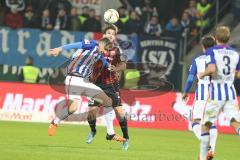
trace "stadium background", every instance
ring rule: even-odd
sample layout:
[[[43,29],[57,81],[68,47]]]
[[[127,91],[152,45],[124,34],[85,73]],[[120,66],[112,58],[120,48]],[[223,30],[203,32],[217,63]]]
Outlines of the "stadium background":
[[[148,91],[138,93],[122,89],[124,99],[133,98],[133,103],[124,102],[123,107],[130,115],[129,126],[135,128],[150,128],[168,130],[191,130],[188,120],[194,97],[193,92],[186,103],[180,99],[189,66],[192,58],[201,52],[199,41],[203,35],[212,31],[216,25],[223,24],[230,26],[232,30],[231,46],[239,50],[239,26],[240,0],[206,0],[203,5],[203,0],[117,0],[34,0],[1,0],[0,5],[0,87],[0,124],[3,130],[9,125],[17,128],[18,124],[4,121],[43,122],[49,122],[54,115],[55,104],[63,98],[64,94],[56,91],[49,83],[50,78],[54,84],[60,84],[64,78],[65,70],[59,66],[66,61],[73,52],[65,52],[57,58],[48,56],[47,51],[51,48],[85,39],[93,39],[97,40],[101,38],[101,30],[105,25],[102,18],[104,11],[109,8],[119,9],[120,21],[116,24],[119,28],[118,42],[129,42],[124,51],[128,57],[130,64],[134,64],[138,70],[145,70],[149,71],[143,83],[152,84],[159,81],[166,81],[175,87],[166,87],[150,96],[144,96]],[[26,57],[34,58],[34,65],[40,69],[40,78],[38,84],[27,84],[20,81],[19,76]],[[220,133],[234,133],[222,114],[218,122]],[[83,98],[82,102],[76,114],[87,111],[87,100]],[[152,30],[148,28],[155,21],[153,17],[157,17],[156,28]],[[137,136],[145,136],[151,132],[145,129]],[[165,131],[158,134],[164,136],[176,133]],[[101,116],[98,120],[98,125],[104,125],[104,121]],[[31,128],[31,124],[18,123],[23,126]],[[86,122],[75,121],[74,124],[86,124]],[[208,8],[203,13],[200,6]],[[35,123],[39,128],[43,129],[40,123]],[[154,155],[149,156],[145,155],[142,159],[150,156],[153,160]],[[139,131],[132,128],[132,133]],[[239,88],[236,81],[237,90],[239,93]],[[193,135],[183,135],[188,138]],[[83,13],[86,8],[91,9]],[[123,88],[126,81],[122,81]],[[50,21],[44,21],[44,17]],[[225,141],[219,142],[225,145]],[[181,159],[187,159],[183,155]],[[8,133],[5,129],[4,134]]]

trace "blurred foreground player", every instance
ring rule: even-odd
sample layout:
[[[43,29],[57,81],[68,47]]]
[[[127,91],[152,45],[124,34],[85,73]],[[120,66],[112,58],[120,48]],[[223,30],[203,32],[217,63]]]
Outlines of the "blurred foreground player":
[[[65,80],[65,88],[67,95],[67,99],[66,106],[61,110],[59,114],[56,114],[56,116],[51,123],[48,130],[49,137],[55,134],[55,131],[61,120],[63,120],[75,112],[78,107],[80,103],[81,98],[80,96],[92,97],[93,98],[104,106],[112,106],[112,100],[103,92],[101,88],[90,82],[90,76],[91,78],[93,64],[98,60],[101,59],[105,68],[109,67],[107,62],[103,57],[102,53],[107,51],[107,49],[112,47],[112,43],[110,42],[108,38],[102,38],[97,45],[96,41],[88,41],[86,40],[81,42],[65,45],[58,48],[51,49],[49,52],[50,55],[57,56],[61,52],[65,50],[78,49],[72,56],[71,60],[67,68],[68,74]]]

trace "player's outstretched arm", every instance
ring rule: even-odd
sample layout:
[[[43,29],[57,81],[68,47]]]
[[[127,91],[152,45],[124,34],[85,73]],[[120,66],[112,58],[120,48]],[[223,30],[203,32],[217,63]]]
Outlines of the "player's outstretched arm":
[[[61,47],[50,49],[50,51],[48,53],[49,55],[54,56],[58,56],[62,51],[67,50],[76,49],[80,49],[82,46],[82,42],[76,42],[78,43],[73,43],[61,46]]]
[[[48,55],[53,56],[58,56],[62,50],[62,47],[57,47],[59,48],[54,48],[49,50]]]
[[[185,84],[184,91],[183,96],[182,94],[182,99],[186,101],[188,97],[188,94],[190,90],[194,80],[197,73],[197,69],[195,59],[194,59],[191,64],[189,71],[188,77]]]
[[[189,74],[185,84],[184,93],[182,94],[182,98],[185,102],[187,100],[189,91],[190,91],[191,87],[193,83],[194,79],[195,76],[193,74]]]
[[[51,50],[47,53],[52,56],[57,56],[63,51],[68,50],[66,51],[73,49],[89,49],[95,46],[97,44],[94,41],[90,42],[91,41],[83,40],[85,41],[75,42],[77,43],[72,43],[65,45],[62,46],[57,48],[49,49]]]

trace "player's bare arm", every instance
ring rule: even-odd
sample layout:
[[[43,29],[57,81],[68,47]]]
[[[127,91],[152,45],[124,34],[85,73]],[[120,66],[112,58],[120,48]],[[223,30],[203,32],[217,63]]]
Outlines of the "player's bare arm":
[[[50,50],[48,53],[48,55],[53,56],[58,56],[62,51],[66,50],[77,49],[81,49],[82,47],[86,47],[90,48],[92,44],[89,44],[91,43],[87,40],[82,41],[78,42],[65,45],[55,48],[51,49]]]
[[[59,48],[54,48],[49,50],[48,55],[53,56],[57,56],[61,53],[62,49],[62,47],[57,47]]]
[[[216,65],[214,64],[209,64],[206,69],[205,72],[201,73],[198,74],[198,78],[201,79],[206,76],[210,76],[214,75],[214,74],[216,71]]]
[[[235,76],[236,79],[240,79],[240,71],[236,71]]]

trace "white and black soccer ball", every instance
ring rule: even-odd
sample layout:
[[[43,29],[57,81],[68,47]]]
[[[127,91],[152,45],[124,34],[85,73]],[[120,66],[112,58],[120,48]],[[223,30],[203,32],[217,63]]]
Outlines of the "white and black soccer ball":
[[[112,9],[108,9],[106,12],[105,10],[104,17],[105,22],[110,23],[108,24],[113,24],[117,22],[119,19],[119,15],[117,11],[118,10]]]

